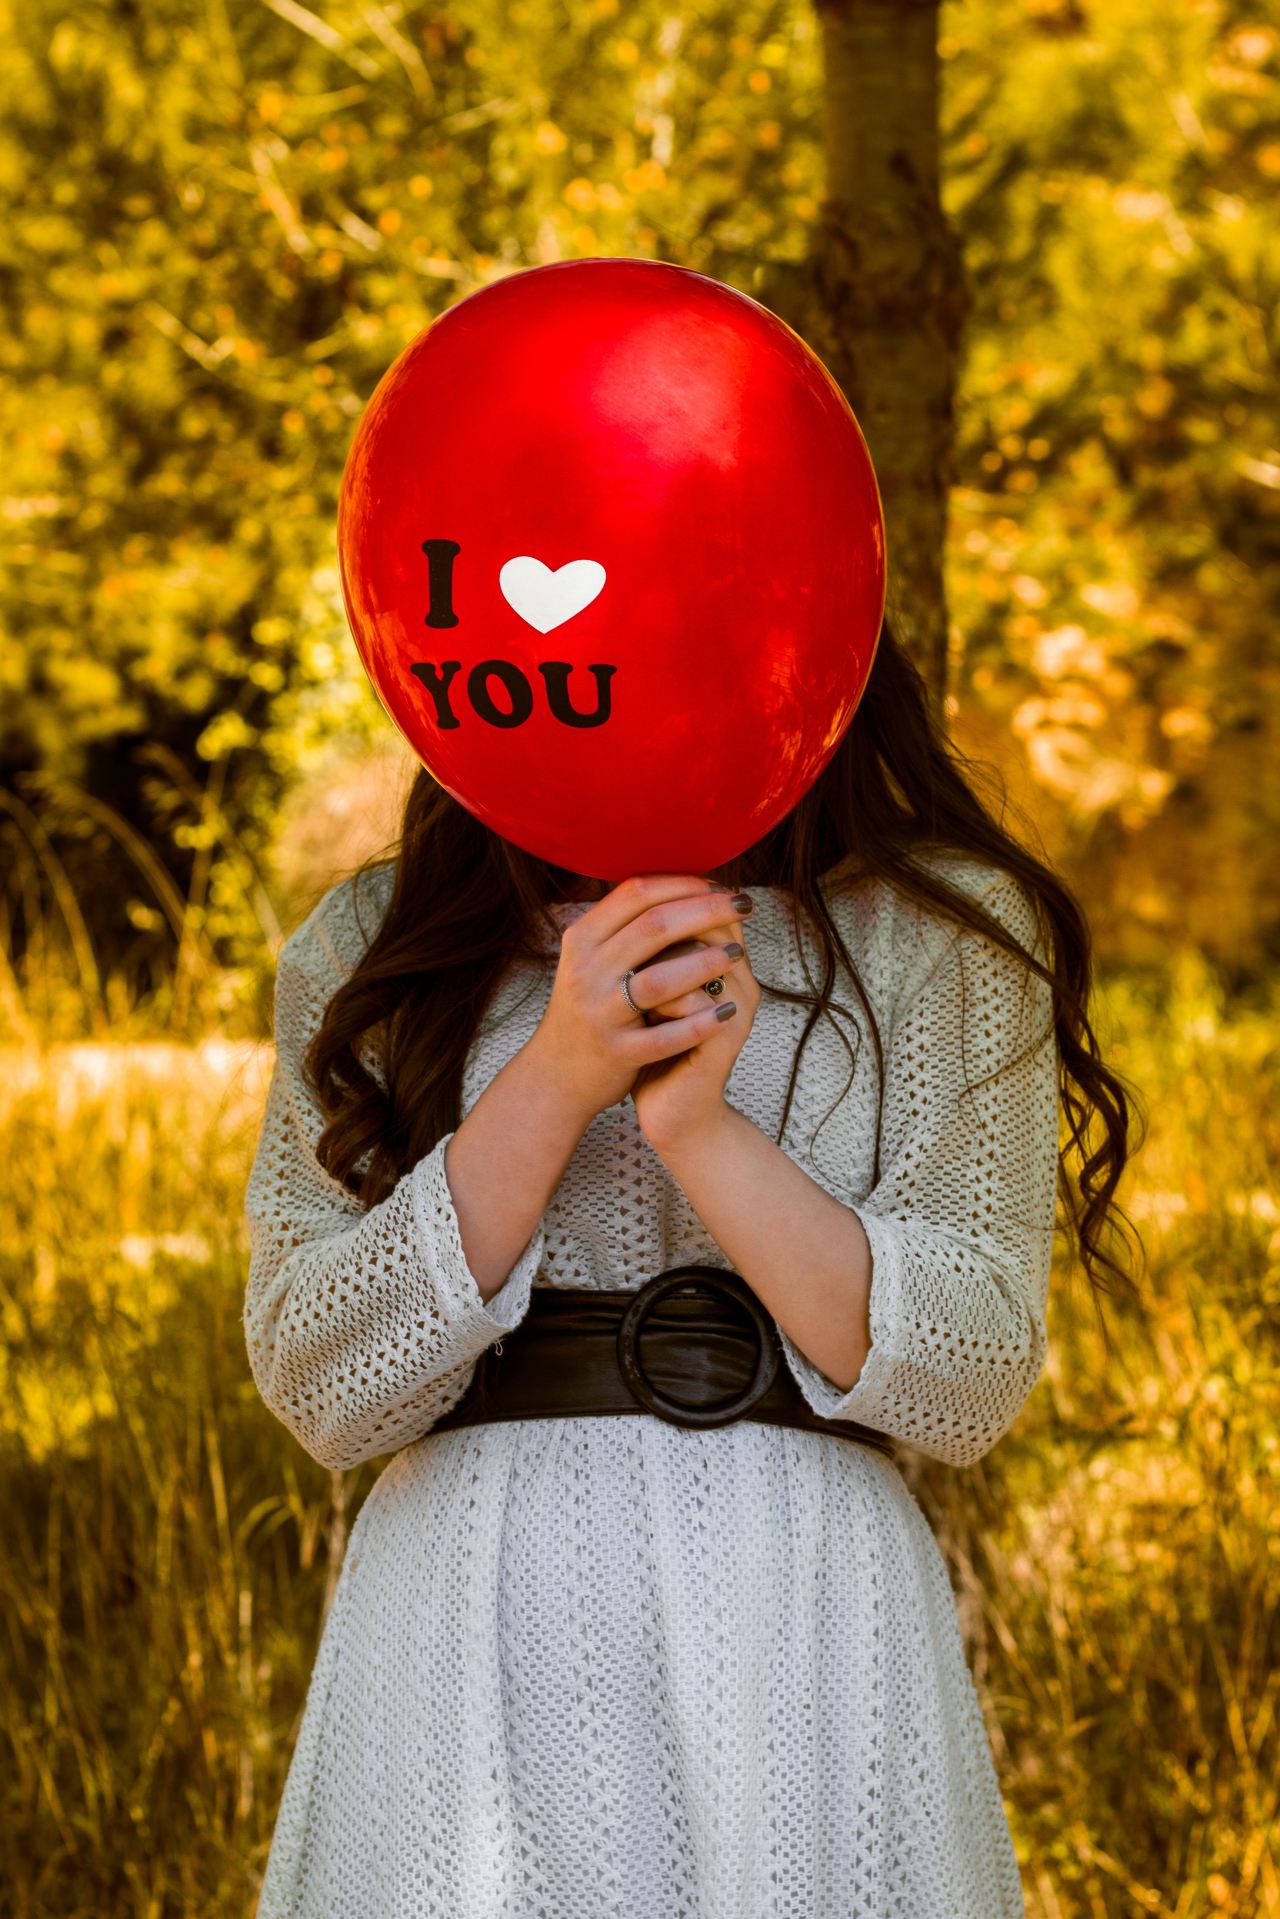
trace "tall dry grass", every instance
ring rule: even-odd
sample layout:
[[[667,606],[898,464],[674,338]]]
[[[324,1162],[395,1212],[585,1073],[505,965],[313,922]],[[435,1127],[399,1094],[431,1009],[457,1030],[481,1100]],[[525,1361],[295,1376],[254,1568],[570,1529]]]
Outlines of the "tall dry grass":
[[[240,1918],[251,1912],[326,1604],[351,1519],[379,1468],[335,1478],[310,1461],[259,1402],[248,1373],[240,1315],[246,1256],[239,1209],[271,1055],[268,1044],[53,1046],[29,1035],[0,1058],[0,1140],[10,1197],[0,1263],[6,1341],[0,1413],[0,1483],[7,1549],[0,1564],[3,1851],[9,1910],[23,1919]],[[1078,1275],[1056,1274],[1050,1365],[1014,1432],[969,1473],[914,1461],[909,1470],[947,1551],[1035,1919],[1280,1914],[1276,1822],[1280,1493],[1277,1482],[1280,1219],[1273,1184],[1280,1119],[1276,991],[1228,1007],[1213,973],[1186,954],[1160,980],[1116,977],[1105,988],[1106,1043],[1151,1107],[1151,1134],[1125,1195],[1150,1250],[1149,1311],[1110,1314],[1109,1353]]]

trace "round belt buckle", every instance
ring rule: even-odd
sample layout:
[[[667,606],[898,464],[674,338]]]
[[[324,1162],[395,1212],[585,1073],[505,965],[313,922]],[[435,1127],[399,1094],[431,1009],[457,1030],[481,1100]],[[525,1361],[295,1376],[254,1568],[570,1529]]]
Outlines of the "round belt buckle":
[[[634,1397],[648,1410],[673,1423],[689,1427],[710,1428],[730,1423],[746,1415],[771,1388],[778,1368],[779,1346],[772,1320],[742,1276],[718,1267],[695,1264],[671,1268],[640,1286],[617,1328],[617,1351],[620,1370]],[[653,1385],[642,1367],[637,1348],[639,1329],[654,1306],[671,1292],[699,1285],[709,1286],[737,1300],[748,1312],[757,1330],[758,1354],[754,1377],[745,1391],[727,1406],[701,1407],[673,1400]]]

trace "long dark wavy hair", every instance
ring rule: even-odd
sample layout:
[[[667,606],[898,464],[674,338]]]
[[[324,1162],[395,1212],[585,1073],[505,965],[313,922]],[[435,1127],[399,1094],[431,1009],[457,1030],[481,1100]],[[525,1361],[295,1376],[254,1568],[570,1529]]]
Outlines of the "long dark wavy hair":
[[[885,620],[863,696],[834,756],[792,811],[748,851],[710,876],[734,887],[784,887],[815,930],[824,976],[808,993],[760,983],[762,993],[811,1008],[791,1068],[778,1137],[785,1131],[803,1048],[819,1017],[829,1013],[838,955],[853,979],[872,1034],[883,1098],[883,1049],[873,1010],[818,883],[838,865],[879,879],[1013,952],[1052,987],[1061,1105],[1058,1187],[1070,1234],[1095,1292],[1138,1294],[1131,1272],[1107,1247],[1143,1243],[1114,1197],[1131,1151],[1130,1117],[1146,1121],[1133,1088],[1102,1061],[1089,1015],[1092,986],[1091,934],[1083,910],[1068,885],[998,824],[970,776],[990,767],[969,761],[946,735],[920,672]],[[388,908],[354,971],[334,993],[302,1063],[328,1121],[316,1145],[320,1163],[366,1207],[374,1205],[459,1121],[463,1070],[473,1035],[504,972],[518,958],[546,964],[545,936],[559,931],[547,909],[554,900],[583,895],[582,877],[524,851],[486,827],[423,770],[411,787],[396,848],[364,861],[357,874],[396,864]],[[966,852],[1020,880],[1035,907],[1049,964],[1043,965],[970,897],[912,863],[912,855],[934,851]],[[386,1090],[360,1056],[373,1046]]]

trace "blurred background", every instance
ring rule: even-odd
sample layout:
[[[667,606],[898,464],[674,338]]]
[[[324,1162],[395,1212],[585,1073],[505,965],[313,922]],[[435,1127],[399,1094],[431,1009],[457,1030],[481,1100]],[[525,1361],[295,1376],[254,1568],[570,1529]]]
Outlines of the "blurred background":
[[[0,1562],[1,1908],[26,1917],[250,1913],[322,1623],[353,1516],[380,1467],[331,1476],[306,1456],[256,1399],[242,1342],[243,1191],[269,1069],[272,969],[280,941],[335,878],[393,837],[415,766],[365,679],[342,612],[333,529],[338,483],[355,422],[382,372],[434,315],[494,277],[548,261],[603,254],[665,259],[731,283],[787,318],[840,378],[868,438],[889,517],[890,606],[961,746],[1016,805],[1087,906],[1097,941],[1099,1038],[1150,1108],[1150,1134],[1120,1195],[1147,1248],[1141,1307],[1108,1303],[1104,1338],[1079,1272],[1056,1271],[1050,1365],[1013,1434],[968,1472],[911,1459],[907,1472],[947,1554],[1034,1919],[1280,1914],[1277,1802],[1280,1621],[1278,1084],[1280,547],[1280,18],[1267,2],[1099,0],[577,1],[26,0],[0,6],[0,433],[0,1134],[11,1206],[1,1252],[0,1486],[9,1548]]]

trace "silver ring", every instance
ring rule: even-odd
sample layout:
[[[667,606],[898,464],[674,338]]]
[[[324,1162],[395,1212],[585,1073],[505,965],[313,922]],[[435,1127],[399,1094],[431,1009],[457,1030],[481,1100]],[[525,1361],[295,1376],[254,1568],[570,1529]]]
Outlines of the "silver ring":
[[[630,980],[634,975],[636,969],[628,969],[622,977],[620,982],[621,990],[628,1006],[633,1013],[640,1014],[644,1010],[637,1006],[631,996],[629,985]]]
[[[721,975],[703,984],[703,990],[714,999],[719,997],[725,991],[725,980]]]

